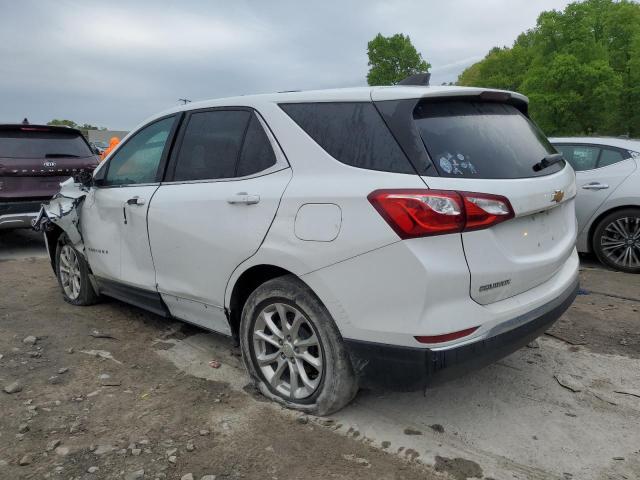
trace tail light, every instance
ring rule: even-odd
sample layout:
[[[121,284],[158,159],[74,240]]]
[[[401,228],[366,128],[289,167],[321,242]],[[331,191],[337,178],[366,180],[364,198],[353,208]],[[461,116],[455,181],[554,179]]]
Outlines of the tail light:
[[[368,197],[369,201],[396,233],[403,239],[462,232],[487,228],[514,217],[514,213],[508,199],[502,196],[482,193],[436,190],[391,189],[373,191]]]

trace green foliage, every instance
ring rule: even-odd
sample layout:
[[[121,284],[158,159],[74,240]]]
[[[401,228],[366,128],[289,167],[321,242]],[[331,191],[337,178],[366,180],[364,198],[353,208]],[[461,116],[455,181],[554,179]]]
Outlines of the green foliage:
[[[490,87],[519,91],[530,97],[530,114],[548,135],[583,135],[588,134],[640,136],[640,5],[629,0],[587,0],[580,3],[569,4],[564,11],[550,11],[540,14],[535,27],[519,36],[512,47],[493,48],[483,60],[467,68],[458,78],[458,85]]]
[[[47,121],[47,125],[56,126],[64,126],[72,128],[78,128],[78,126],[75,122],[71,120],[61,119],[54,119],[48,122]]]
[[[368,85],[392,85],[413,74],[427,72],[431,65],[423,59],[421,55],[412,44],[409,37],[399,33],[389,37],[379,34],[368,43],[368,56],[370,69],[367,76]]]

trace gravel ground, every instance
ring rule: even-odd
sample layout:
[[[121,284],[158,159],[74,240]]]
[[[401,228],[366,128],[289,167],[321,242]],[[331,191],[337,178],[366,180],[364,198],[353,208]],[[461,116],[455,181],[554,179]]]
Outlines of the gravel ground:
[[[46,258],[0,261],[0,386],[15,393],[0,392],[0,478],[120,479],[189,478],[210,480],[205,475],[216,475],[217,479],[363,478],[416,479],[436,478],[428,467],[400,458],[333,432],[337,425],[322,419],[302,417],[267,402],[247,388],[243,370],[228,365],[238,360],[227,341],[221,368],[205,367],[225,377],[214,381],[186,374],[160,355],[176,342],[204,333],[200,330],[164,319],[110,299],[91,307],[73,307],[63,301]]]

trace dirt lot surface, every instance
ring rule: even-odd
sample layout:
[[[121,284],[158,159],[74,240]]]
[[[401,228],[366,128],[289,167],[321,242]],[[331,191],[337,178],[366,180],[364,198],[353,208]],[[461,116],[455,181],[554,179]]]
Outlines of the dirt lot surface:
[[[640,278],[588,266],[581,271],[583,294],[550,332],[535,344],[484,370],[423,393],[386,393],[362,391],[351,406],[327,419],[301,416],[268,403],[249,389],[239,358],[228,340],[109,299],[94,307],[74,307],[63,302],[50,266],[45,258],[25,258],[0,261],[0,389],[18,385],[15,393],[0,392],[0,478],[104,479],[165,478],[225,479],[356,478],[635,479],[640,476]]]
[[[426,468],[331,432],[334,424],[320,425],[316,419],[295,415],[242,390],[247,381],[240,368],[227,366],[232,360],[230,344],[219,368],[219,380],[207,380],[183,373],[157,353],[173,346],[174,341],[202,331],[172,322],[112,300],[93,307],[74,307],[63,302],[47,259],[0,261],[0,387],[18,381],[22,391],[10,394],[0,391],[0,478],[178,478],[191,473],[196,480],[207,474],[219,478],[275,478],[392,478],[405,479],[432,478]],[[116,338],[95,338],[104,335]]]

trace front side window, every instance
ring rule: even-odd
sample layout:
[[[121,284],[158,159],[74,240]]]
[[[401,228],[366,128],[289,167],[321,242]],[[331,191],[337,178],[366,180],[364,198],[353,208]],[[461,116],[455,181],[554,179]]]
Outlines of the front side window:
[[[339,103],[302,103],[280,104],[281,108],[319,145],[335,159],[345,164],[361,168],[389,172],[415,174],[415,170],[409,162],[373,104],[369,102],[343,102]]]
[[[476,101],[447,100],[445,101],[423,101],[414,109],[414,120],[424,144],[440,175],[446,177],[493,179],[506,179],[525,178],[552,174],[564,168],[564,162],[560,162],[540,171],[534,171],[533,166],[547,156],[556,152],[553,147],[539,129],[512,104]]]
[[[158,170],[164,149],[170,134],[175,117],[168,117],[143,128],[124,144],[117,151],[110,159],[104,181],[104,185],[132,185],[156,182]]]
[[[236,176],[236,168],[244,136],[251,116],[250,112],[243,110],[215,110],[194,113],[190,115],[176,160],[173,181],[206,180],[232,178]]]

